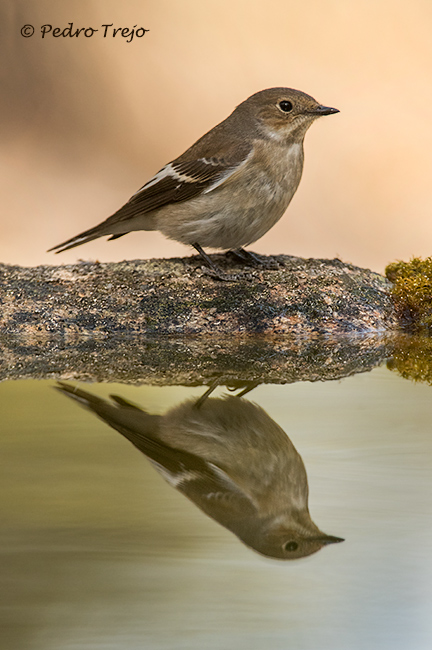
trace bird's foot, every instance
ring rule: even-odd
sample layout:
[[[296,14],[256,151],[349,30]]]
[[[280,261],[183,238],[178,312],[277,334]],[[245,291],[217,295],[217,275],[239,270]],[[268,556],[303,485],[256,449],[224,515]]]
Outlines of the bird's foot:
[[[201,267],[203,273],[221,281],[236,282],[234,281],[245,280],[252,281],[253,279],[250,275],[245,273],[233,274],[227,274],[222,271],[202,248],[199,244],[195,243],[193,245],[200,255],[203,258],[207,265],[206,267]]]
[[[237,393],[236,397],[240,398],[250,392],[255,388],[260,385],[260,380],[246,380],[244,381],[227,376],[218,376],[212,380],[208,388],[202,396],[198,399],[194,405],[194,408],[200,409],[204,403],[219,386],[226,386],[229,392],[233,392],[241,388],[240,392]]]
[[[253,278],[250,274],[244,273],[228,274],[217,268],[210,268],[202,266],[201,269],[202,273],[216,280],[227,282],[235,282],[243,280],[249,281],[253,281]]]
[[[264,268],[269,269],[275,270],[281,267],[282,265],[280,262],[271,257],[260,256],[257,254],[247,250],[240,248],[239,249],[231,250],[225,254],[230,257],[234,257],[239,260],[247,264],[251,264],[255,266],[260,266]]]

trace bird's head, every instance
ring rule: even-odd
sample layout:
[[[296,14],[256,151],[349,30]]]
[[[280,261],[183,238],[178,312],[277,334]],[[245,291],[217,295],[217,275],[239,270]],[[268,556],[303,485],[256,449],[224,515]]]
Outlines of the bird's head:
[[[308,526],[298,525],[296,521],[282,522],[275,520],[271,522],[261,522],[261,525],[249,530],[247,534],[242,536],[242,541],[262,555],[273,558],[287,560],[297,559],[311,555],[328,545],[343,542],[343,538],[327,535],[321,531],[310,519]]]
[[[257,120],[259,130],[267,136],[275,140],[297,139],[301,141],[310,125],[318,118],[322,116],[338,113],[338,109],[319,104],[314,98],[300,91],[288,88],[271,88],[254,94],[237,107],[237,111],[244,111]]]

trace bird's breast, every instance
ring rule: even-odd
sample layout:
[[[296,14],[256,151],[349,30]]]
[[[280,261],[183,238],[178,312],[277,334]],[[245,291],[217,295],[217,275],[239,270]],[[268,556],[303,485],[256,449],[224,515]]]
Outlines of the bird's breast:
[[[300,182],[303,165],[303,148],[301,143],[286,144],[262,141],[257,141],[254,145],[253,155],[223,183],[213,190],[189,201],[176,205],[175,210],[170,206],[161,210],[158,217],[158,228],[167,236],[187,244],[198,242],[201,246],[225,250],[243,247],[253,243],[266,233],[282,216],[287,208]]]
[[[231,188],[228,182],[226,188],[227,192],[231,189],[233,194],[237,194],[242,198],[238,202],[239,207],[235,220],[243,226],[243,242],[239,246],[245,246],[254,242],[272,228],[283,215],[292,199],[300,183],[303,166],[303,147],[301,142],[283,146],[274,144],[270,146],[265,143],[258,143],[256,147],[256,152],[244,173],[243,178],[233,178]]]

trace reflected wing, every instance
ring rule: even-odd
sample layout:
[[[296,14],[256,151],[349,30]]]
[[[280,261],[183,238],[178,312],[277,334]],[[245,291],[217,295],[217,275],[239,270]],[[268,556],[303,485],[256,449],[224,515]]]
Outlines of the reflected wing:
[[[83,390],[59,381],[57,389],[93,412],[125,437],[151,461],[166,480],[174,487],[198,505],[202,510],[221,523],[225,523],[237,517],[243,517],[255,514],[257,510],[249,497],[245,495],[225,471],[195,454],[171,447],[158,438],[160,416],[151,415],[137,406],[117,396],[111,396],[112,402],[105,400]]]

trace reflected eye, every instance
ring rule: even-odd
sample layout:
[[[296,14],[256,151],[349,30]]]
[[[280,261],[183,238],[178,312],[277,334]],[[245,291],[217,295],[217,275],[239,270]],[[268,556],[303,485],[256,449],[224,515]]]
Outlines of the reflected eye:
[[[286,551],[294,551],[298,549],[298,543],[294,541],[289,541],[284,544],[283,549]]]
[[[293,106],[291,102],[287,100],[282,100],[279,104],[279,108],[284,112],[288,113],[289,112],[293,109]]]

